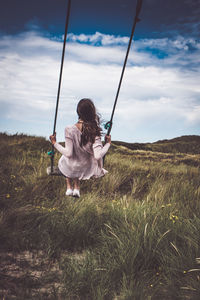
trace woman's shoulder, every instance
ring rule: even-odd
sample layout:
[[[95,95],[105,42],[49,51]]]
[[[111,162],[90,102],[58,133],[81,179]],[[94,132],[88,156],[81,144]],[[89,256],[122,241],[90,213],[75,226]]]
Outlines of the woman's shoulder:
[[[81,132],[77,127],[75,124],[73,125],[69,125],[65,127],[65,135],[73,136],[81,133]]]
[[[65,131],[69,131],[73,130],[73,126],[75,125],[68,125],[65,127]]]
[[[101,142],[101,136],[96,136],[95,139],[95,141],[99,141],[100,140]]]
[[[69,125],[65,127],[65,131],[72,132],[76,130],[77,129],[75,124],[73,125]]]
[[[96,136],[93,144],[94,145],[102,144],[101,137],[102,136]]]
[[[75,132],[74,125],[69,125],[65,127],[65,136],[70,137],[72,137],[73,136]]]

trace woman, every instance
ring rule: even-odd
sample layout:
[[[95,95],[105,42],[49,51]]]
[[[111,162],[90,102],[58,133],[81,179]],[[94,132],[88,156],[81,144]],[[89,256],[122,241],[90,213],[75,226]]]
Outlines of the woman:
[[[101,132],[100,121],[93,103],[90,99],[83,99],[79,101],[77,108],[78,122],[71,126],[67,126],[65,129],[65,147],[56,142],[56,135],[51,135],[50,139],[55,148],[62,154],[58,164],[59,171],[66,177],[67,188],[66,195],[69,196],[80,197],[80,180],[90,179],[92,177],[98,178],[106,174],[107,172],[103,167],[103,157],[109,149],[111,142],[111,136],[105,136],[105,144],[103,147],[101,140]]]

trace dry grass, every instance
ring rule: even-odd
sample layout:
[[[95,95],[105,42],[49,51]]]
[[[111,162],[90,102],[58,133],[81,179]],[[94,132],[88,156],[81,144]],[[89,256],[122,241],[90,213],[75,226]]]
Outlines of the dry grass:
[[[82,182],[82,197],[77,200],[65,197],[64,178],[47,176],[46,169],[49,163],[46,153],[50,145],[43,138],[29,137],[22,135],[9,136],[0,134],[1,165],[0,178],[0,242],[1,266],[0,295],[6,299],[142,299],[199,299],[200,291],[200,274],[199,270],[200,244],[199,234],[200,228],[200,181],[199,154],[174,152],[175,145],[170,142],[173,152],[165,153],[146,150],[131,150],[122,145],[114,145],[106,158],[106,168],[110,172],[102,179]],[[155,146],[160,146],[160,150],[167,147],[166,142]]]

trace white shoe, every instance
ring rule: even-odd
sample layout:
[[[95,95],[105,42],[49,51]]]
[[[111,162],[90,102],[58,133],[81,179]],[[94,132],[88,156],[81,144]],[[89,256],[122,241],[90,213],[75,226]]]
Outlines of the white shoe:
[[[75,197],[79,198],[80,196],[80,191],[78,189],[74,189],[73,192],[73,197]]]
[[[67,189],[66,194],[66,196],[73,196],[73,190],[71,189]]]

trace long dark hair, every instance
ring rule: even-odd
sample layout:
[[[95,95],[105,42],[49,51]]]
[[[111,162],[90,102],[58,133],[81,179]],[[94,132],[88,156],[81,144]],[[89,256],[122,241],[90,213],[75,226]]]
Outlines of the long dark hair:
[[[83,122],[82,132],[81,139],[81,146],[85,145],[89,142],[94,143],[96,135],[97,136],[101,136],[102,128],[101,130],[100,124],[100,120],[99,116],[96,111],[94,104],[90,99],[85,98],[80,100],[77,106],[77,112],[78,116]]]

